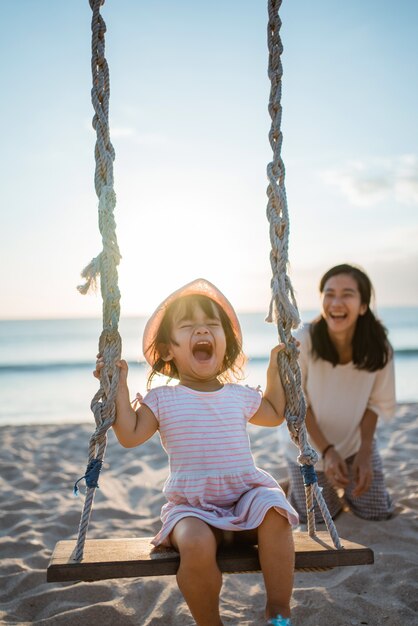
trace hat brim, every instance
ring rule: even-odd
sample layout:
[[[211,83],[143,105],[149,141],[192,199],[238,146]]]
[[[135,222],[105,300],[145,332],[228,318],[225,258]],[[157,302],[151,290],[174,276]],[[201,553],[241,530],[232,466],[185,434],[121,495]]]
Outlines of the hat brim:
[[[242,344],[242,334],[240,324],[237,316],[231,304],[218,288],[211,283],[203,278],[199,278],[183,286],[168,296],[156,309],[146,324],[143,335],[143,345],[142,343],[144,357],[151,367],[155,364],[155,356],[153,346],[160,326],[168,306],[180,298],[192,295],[202,295],[209,298],[222,308],[228,317],[231,323],[233,331],[240,345]]]

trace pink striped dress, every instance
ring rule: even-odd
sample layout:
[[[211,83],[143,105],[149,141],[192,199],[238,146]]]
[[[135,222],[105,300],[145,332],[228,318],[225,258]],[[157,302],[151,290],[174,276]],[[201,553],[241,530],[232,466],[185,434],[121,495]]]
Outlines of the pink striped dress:
[[[261,401],[260,392],[245,386],[229,383],[216,392],[199,392],[179,384],[175,386],[162,386],[149,391],[142,402],[151,409],[159,423],[159,431],[162,444],[168,455],[170,471],[163,490],[167,500],[161,511],[162,529],[153,539],[152,544],[170,546],[169,535],[177,522],[184,517],[197,517],[214,527],[228,531],[237,531],[257,528],[270,508],[274,507],[294,525],[298,523],[298,514],[288,502],[282,489],[270,475],[255,466],[246,429],[247,421],[256,413]]]

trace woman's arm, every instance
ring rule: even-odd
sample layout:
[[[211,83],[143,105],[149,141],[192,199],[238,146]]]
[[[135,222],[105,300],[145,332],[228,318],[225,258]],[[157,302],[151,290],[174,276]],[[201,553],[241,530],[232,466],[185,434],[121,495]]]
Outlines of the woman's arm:
[[[333,445],[324,435],[318,424],[315,416],[310,406],[307,407],[305,422],[307,430],[313,443],[316,450],[317,449],[321,455],[328,446]]]
[[[356,485],[353,491],[353,496],[358,497],[369,490],[372,481],[373,473],[371,458],[373,441],[378,417],[376,413],[370,409],[366,409],[360,424],[361,440],[360,448],[355,457],[353,464],[353,469]]]
[[[369,490],[373,477],[373,470],[371,461],[373,440],[374,438],[378,416],[389,418],[394,414],[396,403],[395,386],[394,363],[392,357],[383,369],[377,371],[375,379],[366,410],[363,415],[360,424],[361,444],[353,463],[353,470],[356,484],[352,494],[356,497],[358,497]]]
[[[329,481],[336,487],[345,487],[348,483],[348,470],[345,461],[336,450],[333,445],[325,436],[319,426],[316,418],[310,406],[308,406],[306,414],[306,424],[307,430],[313,442],[316,449],[320,452],[323,457],[324,463],[324,471]]]

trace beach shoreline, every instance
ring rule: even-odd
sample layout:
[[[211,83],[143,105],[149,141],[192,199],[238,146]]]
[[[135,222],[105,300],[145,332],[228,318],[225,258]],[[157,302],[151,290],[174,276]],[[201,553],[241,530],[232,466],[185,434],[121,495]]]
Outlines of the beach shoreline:
[[[158,625],[190,626],[194,623],[178,589],[174,577],[114,580],[91,583],[62,584],[46,583],[46,568],[56,541],[76,538],[83,500],[72,495],[73,483],[84,474],[89,438],[95,426],[87,423],[61,424],[2,426],[0,430],[1,537],[0,542],[1,563],[0,624],[41,624],[59,626],[99,623],[103,626],[133,625],[150,626]],[[417,623],[418,595],[418,498],[417,493],[418,403],[398,404],[395,418],[379,425],[378,436],[388,487],[396,506],[396,515],[386,522],[364,522],[348,512],[342,513],[335,522],[341,537],[372,547],[375,555],[375,565],[341,568],[324,572],[296,572],[292,605],[294,626],[378,625],[401,626]],[[150,536],[158,532],[160,508],[164,501],[161,491],[168,471],[166,458],[158,437],[154,437],[140,448],[124,450],[111,432],[88,533],[89,538]],[[246,624],[263,625],[264,594],[261,574],[225,575],[222,597],[222,612],[225,625]],[[254,456],[258,465],[281,481],[287,474],[278,452],[277,437],[272,430],[252,427],[250,431]]]

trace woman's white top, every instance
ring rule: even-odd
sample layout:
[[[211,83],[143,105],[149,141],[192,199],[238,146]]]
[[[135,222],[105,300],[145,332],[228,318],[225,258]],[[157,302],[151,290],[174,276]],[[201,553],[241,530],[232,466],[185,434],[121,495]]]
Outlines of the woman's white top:
[[[320,428],[324,435],[345,460],[359,450],[361,442],[360,424],[366,409],[370,409],[380,417],[389,418],[393,416],[396,404],[395,391],[394,362],[392,358],[383,369],[372,372],[357,369],[352,362],[342,365],[336,365],[312,355],[312,345],[308,324],[296,333],[296,337],[300,342],[300,355],[299,360],[302,377],[302,386],[305,394],[307,405],[311,407]],[[298,450],[288,436],[286,441],[283,432],[280,437],[284,443],[286,457],[296,462]],[[321,471],[324,465],[321,458],[314,468]]]

